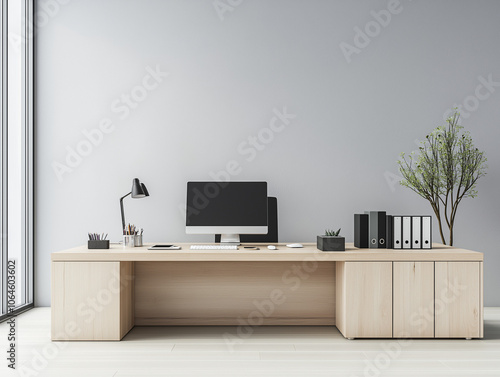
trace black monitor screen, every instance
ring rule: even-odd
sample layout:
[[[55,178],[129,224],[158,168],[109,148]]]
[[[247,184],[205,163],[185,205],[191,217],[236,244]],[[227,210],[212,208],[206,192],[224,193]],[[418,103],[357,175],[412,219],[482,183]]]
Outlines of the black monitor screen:
[[[188,182],[187,187],[187,199],[186,226],[267,226],[267,182]]]

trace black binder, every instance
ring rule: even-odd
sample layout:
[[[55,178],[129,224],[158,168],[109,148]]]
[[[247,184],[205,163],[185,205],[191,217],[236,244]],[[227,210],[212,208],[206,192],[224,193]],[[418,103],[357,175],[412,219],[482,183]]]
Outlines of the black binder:
[[[358,248],[369,248],[369,214],[354,214],[354,246]]]
[[[385,211],[369,211],[369,248],[387,248],[386,239],[386,228],[387,216]]]
[[[393,227],[394,227],[393,220],[393,216],[391,215],[387,215],[386,218],[386,244],[388,249],[393,249],[394,247],[393,243],[394,239],[393,234],[394,234]]]

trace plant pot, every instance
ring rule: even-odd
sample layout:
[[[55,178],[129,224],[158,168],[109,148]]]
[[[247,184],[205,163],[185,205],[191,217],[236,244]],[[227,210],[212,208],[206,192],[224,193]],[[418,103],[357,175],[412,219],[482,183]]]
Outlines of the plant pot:
[[[345,251],[345,237],[335,236],[327,236],[321,235],[323,236],[317,236],[317,248],[322,251]]]

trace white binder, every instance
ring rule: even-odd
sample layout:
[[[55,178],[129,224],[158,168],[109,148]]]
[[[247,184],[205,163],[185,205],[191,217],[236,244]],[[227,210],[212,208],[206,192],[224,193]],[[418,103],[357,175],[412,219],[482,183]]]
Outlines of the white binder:
[[[402,219],[402,248],[405,249],[410,249],[412,245],[411,232],[411,217],[409,216],[403,216]]]
[[[423,216],[422,219],[422,248],[425,249],[431,249],[432,247],[432,217],[430,216]]]
[[[402,217],[400,216],[394,216],[393,219],[393,248],[396,249],[401,249],[402,247]]]
[[[422,217],[420,216],[412,216],[412,248],[415,249],[420,249],[421,247],[421,231]]]

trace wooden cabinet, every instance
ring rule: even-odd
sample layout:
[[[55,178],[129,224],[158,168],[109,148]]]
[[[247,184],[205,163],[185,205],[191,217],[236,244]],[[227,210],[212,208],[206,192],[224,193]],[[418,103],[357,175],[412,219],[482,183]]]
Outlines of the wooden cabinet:
[[[394,262],[393,267],[393,292],[394,296],[393,305],[393,313],[394,319],[393,326],[393,336],[396,338],[430,338],[434,337],[434,262]]]
[[[474,338],[483,337],[482,302],[482,262],[435,262],[435,336],[438,338]]]
[[[447,261],[413,261],[369,262],[337,262],[336,273],[336,294],[337,298],[336,325],[340,332],[347,338],[483,338],[483,262]]]
[[[52,262],[52,340],[120,340],[134,325],[134,292],[134,262]]]
[[[392,338],[392,262],[337,262],[336,274],[337,292],[337,311],[336,316],[337,326],[344,336],[348,338]]]

